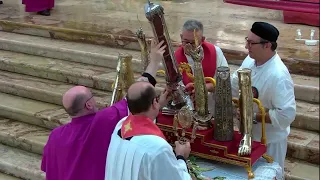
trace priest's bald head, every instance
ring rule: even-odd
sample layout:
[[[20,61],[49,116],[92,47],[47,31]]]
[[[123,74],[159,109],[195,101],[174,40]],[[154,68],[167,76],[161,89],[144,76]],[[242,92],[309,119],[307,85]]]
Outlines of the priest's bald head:
[[[148,117],[151,119],[155,119],[159,113],[160,107],[155,89],[149,82],[145,82],[141,81],[142,82],[137,82],[131,85],[129,88],[126,96],[129,110],[133,115],[143,115]]]
[[[277,42],[279,34],[279,32],[277,28],[270,24],[265,22],[255,22],[252,26],[246,38],[246,49],[248,49],[250,57],[257,60],[258,59],[264,56],[268,56],[271,54],[273,54],[277,47]]]
[[[99,109],[96,106],[96,102],[94,98],[93,99],[93,95],[89,89],[83,86],[75,86],[67,91],[64,95],[62,100],[63,104],[63,106],[68,114],[72,117],[78,117],[94,113]]]

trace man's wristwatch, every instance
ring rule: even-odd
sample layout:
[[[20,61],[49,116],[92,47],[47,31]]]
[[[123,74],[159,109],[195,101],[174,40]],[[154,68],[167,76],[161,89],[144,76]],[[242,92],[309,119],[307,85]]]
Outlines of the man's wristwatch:
[[[254,113],[253,116],[253,124],[257,124],[258,123],[256,119],[256,113]]]

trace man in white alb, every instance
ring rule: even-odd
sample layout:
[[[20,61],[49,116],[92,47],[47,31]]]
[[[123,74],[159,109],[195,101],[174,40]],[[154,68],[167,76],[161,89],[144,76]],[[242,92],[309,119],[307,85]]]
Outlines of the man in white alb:
[[[106,167],[105,180],[190,180],[191,178],[187,170],[186,160],[188,157],[191,150],[190,147],[190,142],[182,145],[177,142],[176,141],[175,154],[171,146],[166,140],[162,132],[152,120],[156,118],[159,112],[160,108],[167,104],[169,100],[169,91],[167,90],[158,98],[154,87],[148,82],[135,82],[128,90],[127,97],[128,108],[132,114],[119,121],[112,135],[108,151]]]
[[[267,112],[266,117],[267,154],[273,157],[276,162],[278,162],[283,169],[287,150],[287,137],[290,132],[290,124],[294,121],[296,114],[296,105],[294,91],[294,85],[289,72],[287,68],[279,56],[276,51],[279,32],[273,25],[263,22],[255,22],[252,26],[251,30],[246,38],[246,48],[250,52],[243,62],[240,69],[247,68],[252,69],[251,76],[253,96],[261,101]],[[260,141],[262,132],[261,125],[261,115],[255,105],[254,113],[253,137],[255,141]],[[237,72],[235,72],[232,77],[232,91],[234,97],[238,97],[238,79]]]

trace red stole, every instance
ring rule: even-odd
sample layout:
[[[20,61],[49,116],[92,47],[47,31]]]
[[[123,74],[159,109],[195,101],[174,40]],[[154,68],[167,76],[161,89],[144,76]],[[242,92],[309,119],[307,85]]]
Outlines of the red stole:
[[[202,65],[203,71],[205,77],[214,77],[216,70],[217,63],[217,59],[216,50],[214,45],[209,43],[209,42],[204,41],[202,44],[203,51],[204,53],[204,57],[202,61]],[[181,45],[175,52],[175,57],[178,64],[178,65],[183,62],[188,63],[188,61],[184,53],[183,47]],[[185,72],[182,73],[183,79],[184,86],[191,82]]]
[[[166,140],[165,137],[162,132],[158,127],[152,120],[145,116],[141,116],[135,115],[130,114],[127,118],[123,123],[121,129],[121,135],[123,139],[134,136],[145,135],[153,135],[158,136]]]

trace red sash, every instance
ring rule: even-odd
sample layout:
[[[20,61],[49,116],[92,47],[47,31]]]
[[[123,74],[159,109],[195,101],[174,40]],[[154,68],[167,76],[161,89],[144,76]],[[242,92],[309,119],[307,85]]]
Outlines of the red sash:
[[[166,140],[165,137],[162,132],[158,127],[152,120],[145,116],[131,115],[131,113],[123,123],[121,129],[121,135],[123,139],[134,136],[145,135],[153,135],[158,136]]]
[[[204,58],[202,61],[202,66],[205,78],[206,77],[214,77],[216,70],[217,63],[217,59],[216,50],[214,45],[208,42],[204,41],[202,44],[204,54]],[[175,57],[178,64],[178,65],[183,62],[188,63],[187,59],[184,53],[183,47],[181,45],[175,52]],[[183,79],[184,86],[191,82],[185,72],[182,73]]]

